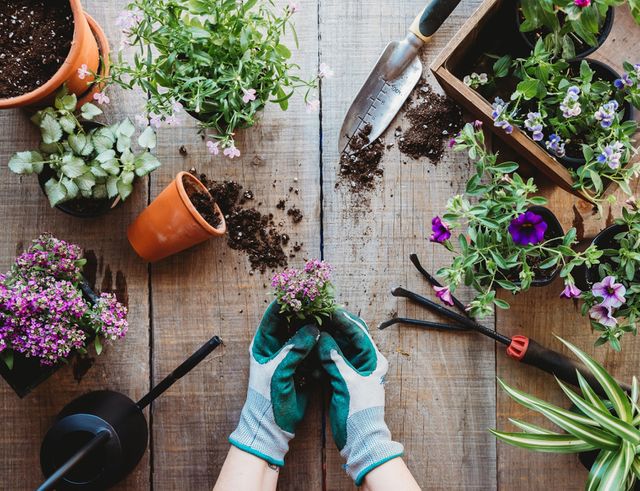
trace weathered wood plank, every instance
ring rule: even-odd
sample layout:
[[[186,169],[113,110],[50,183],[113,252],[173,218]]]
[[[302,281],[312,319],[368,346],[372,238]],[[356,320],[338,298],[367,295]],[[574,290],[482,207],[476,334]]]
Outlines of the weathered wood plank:
[[[370,323],[374,338],[390,361],[387,389],[387,420],[394,437],[405,445],[406,461],[423,489],[495,489],[495,444],[485,428],[495,425],[494,350],[492,344],[469,334],[461,335],[420,331],[406,326],[377,332],[376,325],[396,311],[418,318],[429,318],[429,314],[403,301],[395,301],[388,292],[393,285],[402,284],[418,291],[428,292],[429,288],[407,259],[411,252],[420,253],[426,268],[433,271],[447,263],[443,249],[428,242],[431,218],[442,211],[448,198],[461,190],[470,169],[464,157],[447,152],[437,167],[425,160],[415,161],[398,153],[396,147],[387,151],[383,160],[384,176],[376,192],[370,194],[371,206],[360,209],[354,206],[353,198],[344,186],[334,190],[338,168],[338,133],[347,108],[384,47],[390,40],[404,38],[407,27],[425,3],[417,0],[380,3],[374,7],[363,1],[342,2],[329,0],[321,3],[320,15],[321,37],[321,60],[336,69],[336,79],[323,84],[322,110],[323,124],[324,220],[324,257],[336,266],[340,300]],[[469,0],[462,2],[424,50],[422,61],[430,81],[436,85],[428,70],[430,63],[480,2]],[[327,490],[351,489],[352,484],[341,468],[342,460],[335,450],[331,437],[327,435]],[[386,144],[394,141],[393,128],[404,123],[402,116],[392,123],[386,137]],[[351,19],[346,30],[345,19]]]
[[[132,197],[120,207],[101,218],[89,221],[68,217],[59,211],[51,209],[45,196],[41,193],[36,178],[31,176],[19,177],[9,171],[6,164],[13,152],[37,147],[39,133],[22,110],[0,111],[0,125],[3,129],[0,136],[0,213],[4,218],[3,233],[0,237],[0,270],[6,271],[17,254],[42,232],[49,231],[61,238],[75,242],[95,254],[96,282],[99,287],[116,290],[128,296],[130,330],[126,339],[107,348],[79,384],[74,381],[71,368],[64,368],[21,401],[5,383],[0,384],[0,409],[4,423],[0,429],[0,472],[3,489],[34,489],[41,481],[39,458],[41,440],[58,412],[74,398],[90,390],[105,389],[119,390],[133,398],[142,396],[149,386],[149,324],[147,268],[130,249],[125,234],[127,225],[147,201],[147,181],[139,181]],[[113,45],[117,46],[119,36],[114,22],[120,10],[127,4],[126,0],[107,2],[87,0],[84,7],[102,25]],[[109,93],[113,101],[109,116],[114,119],[132,115],[143,95],[113,90]],[[134,472],[117,489],[144,489],[149,487],[149,462],[147,454]]]
[[[544,345],[567,354],[569,353],[553,335],[559,335],[591,354],[616,376],[625,381],[638,373],[640,340],[630,335],[624,336],[622,352],[617,354],[608,347],[593,348],[593,344],[597,336],[590,328],[589,320],[580,315],[579,304],[558,298],[563,286],[560,278],[546,288],[533,289],[514,298],[509,298],[512,309],[498,312],[497,325],[507,335],[524,334]],[[498,475],[499,489],[509,490],[526,488],[530,490],[567,489],[582,489],[588,473],[579,463],[576,456],[535,453],[498,443]],[[605,208],[605,217],[593,216],[587,203],[576,199],[536,176],[536,182],[550,201],[549,205],[566,229],[574,226],[587,241],[608,225],[613,218],[619,216],[620,205]],[[497,373],[508,383],[550,402],[565,407],[571,406],[551,376],[508,359],[498,346]],[[608,41],[591,57],[604,61],[621,71],[625,53],[631,56],[640,31],[626,9],[616,11],[616,22]],[[525,420],[551,428],[555,428],[541,416],[523,408],[510,399],[503,391],[498,391],[496,414],[498,429],[513,429],[507,419],[511,417]],[[615,195],[620,203],[625,201],[624,193],[618,190]],[[636,196],[640,188],[640,184],[635,183]]]
[[[219,334],[226,344],[224,350],[213,355],[153,405],[154,486],[158,489],[211,489],[228,450],[227,437],[235,428],[245,398],[248,375],[248,346],[269,299],[269,274],[251,273],[247,257],[228,248],[224,239],[216,239],[151,267],[153,331],[153,378],[157,381],[212,334]],[[152,177],[152,197],[156,195],[181,170],[194,166],[215,180],[236,180],[255,193],[254,204],[265,213],[274,212],[276,223],[282,220],[291,237],[291,246],[296,241],[304,243],[304,248],[291,263],[299,265],[304,257],[318,257],[320,253],[319,209],[319,119],[317,114],[307,114],[300,96],[293,97],[289,111],[283,114],[278,107],[268,107],[259,126],[238,133],[238,147],[242,152],[242,158],[231,161],[222,156],[212,157],[197,134],[195,120],[184,118],[178,127],[160,129],[158,155],[165,166]],[[321,417],[318,397],[309,410],[294,442],[280,479],[280,489],[300,489],[300,484],[305,482],[305,489],[321,489]],[[309,0],[294,17],[301,47],[294,55],[304,75],[313,75],[317,69],[317,3]],[[294,204],[303,211],[305,218],[297,227],[276,205],[281,198],[289,198],[288,206]],[[183,144],[189,154],[183,158],[177,150]],[[291,186],[300,190],[298,194],[288,192]],[[282,0],[275,3],[281,8],[288,3]]]

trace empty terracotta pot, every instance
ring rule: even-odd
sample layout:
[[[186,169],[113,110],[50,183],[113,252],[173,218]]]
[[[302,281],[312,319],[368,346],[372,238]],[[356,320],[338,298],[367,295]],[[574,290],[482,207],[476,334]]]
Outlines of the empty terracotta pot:
[[[219,237],[224,235],[226,231],[226,225],[224,217],[217,204],[213,205],[222,222],[215,228],[204,219],[193,205],[186,191],[183,179],[187,179],[199,189],[208,194],[208,190],[198,179],[188,172],[179,172],[176,177],[138,217],[130,226],[127,233],[129,241],[136,253],[146,261],[153,262],[160,260],[214,237]]]
[[[88,90],[88,85],[94,80],[90,75],[81,80],[78,75],[78,70],[83,64],[87,65],[87,69],[94,73],[98,72],[100,65],[100,55],[97,42],[90,26],[90,22],[82,8],[80,0],[69,0],[73,15],[74,27],[74,32],[70,50],[63,64],[50,80],[31,92],[18,96],[4,99],[0,99],[0,109],[38,105],[44,105],[52,100],[58,90],[65,82],[69,91],[79,96],[84,95]],[[106,38],[99,27],[95,30],[100,32],[106,45]],[[90,19],[93,24],[97,26],[94,20]]]

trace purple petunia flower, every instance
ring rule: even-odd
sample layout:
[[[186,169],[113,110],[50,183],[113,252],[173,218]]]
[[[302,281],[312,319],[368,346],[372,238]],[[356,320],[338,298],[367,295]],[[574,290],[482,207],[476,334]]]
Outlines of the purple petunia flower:
[[[600,282],[594,284],[592,288],[592,293],[595,297],[603,299],[601,305],[607,307],[616,308],[621,306],[626,301],[625,297],[626,289],[621,283],[616,283],[615,277],[611,276],[607,276]]]
[[[594,115],[595,120],[600,122],[600,124],[603,128],[607,128],[611,126],[617,114],[617,111],[619,107],[617,100],[612,100],[607,103],[602,105]]]
[[[453,306],[454,304],[451,292],[449,287],[445,286],[441,287],[433,286],[433,288],[436,293],[436,297],[440,299],[445,305]]]
[[[548,139],[545,143],[546,148],[558,157],[564,157],[566,154],[565,143],[559,135],[555,134],[551,134]]]
[[[578,288],[572,283],[566,283],[564,289],[560,295],[561,297],[569,299],[574,298],[578,298],[582,295],[582,291]]]
[[[532,139],[535,141],[541,141],[544,139],[544,135],[542,131],[544,128],[544,122],[542,118],[541,113],[537,112],[529,112],[526,119],[524,123],[525,128],[531,132],[532,132]]]
[[[574,4],[578,7],[580,8],[584,8],[590,6],[591,4],[591,0],[574,0]]]
[[[599,155],[598,154],[597,160],[599,163],[608,165],[612,169],[616,169],[620,167],[623,153],[624,145],[620,142],[614,142],[614,143],[607,145]]]
[[[617,319],[613,315],[612,308],[601,304],[593,306],[589,311],[590,317],[594,320],[607,327],[615,327],[617,324]]]
[[[430,239],[433,242],[442,243],[451,238],[451,232],[448,226],[444,223],[440,217],[437,216],[432,219],[432,235]]]
[[[508,228],[508,230],[515,244],[524,246],[537,244],[543,241],[548,225],[541,216],[531,211],[527,211],[513,219]]]

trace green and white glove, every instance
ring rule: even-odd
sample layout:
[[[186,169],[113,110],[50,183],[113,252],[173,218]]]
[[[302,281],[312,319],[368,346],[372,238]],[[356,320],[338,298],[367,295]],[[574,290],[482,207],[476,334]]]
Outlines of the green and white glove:
[[[314,348],[319,338],[319,331],[316,326],[308,325],[301,328],[287,341],[289,324],[279,312],[280,306],[274,301],[267,309],[259,326],[250,347],[250,371],[247,398],[241,413],[239,424],[229,438],[229,442],[238,448],[261,458],[273,465],[282,466],[297,424],[302,420],[308,403],[309,394],[296,388],[294,380],[294,373],[301,362]]]
[[[322,332],[318,344],[318,350],[324,369],[329,375],[332,388],[332,394],[329,412],[333,437],[341,454],[346,460],[345,470],[354,480],[356,485],[360,485],[367,473],[386,462],[403,454],[403,446],[399,443],[392,441],[390,432],[384,420],[384,408],[385,402],[384,379],[388,369],[388,363],[385,357],[379,352],[370,335],[366,324],[362,319],[340,308],[333,316],[326,326],[327,332]]]

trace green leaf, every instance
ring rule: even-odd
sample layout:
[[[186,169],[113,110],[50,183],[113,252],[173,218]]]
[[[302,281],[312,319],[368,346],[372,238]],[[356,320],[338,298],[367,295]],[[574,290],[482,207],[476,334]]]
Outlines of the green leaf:
[[[0,353],[0,357],[8,368],[10,370],[12,370],[14,365],[14,354],[12,350],[7,348],[6,348],[1,352]]]
[[[515,171],[519,168],[519,164],[515,162],[509,161],[510,162],[505,162],[497,165],[493,168],[495,171],[503,174],[507,174],[511,173]]]
[[[75,179],[75,182],[80,190],[84,192],[90,192],[95,184],[96,182],[95,175],[90,171]]]
[[[73,133],[76,129],[76,121],[73,116],[69,114],[65,114],[59,118],[59,122],[61,126],[65,133],[69,134]]]
[[[117,136],[124,136],[128,138],[131,138],[135,132],[135,127],[131,121],[127,118],[120,123],[116,132]]]
[[[25,174],[40,173],[43,168],[43,158],[41,153],[34,151],[17,152],[9,161],[8,166],[11,171],[18,174]]]
[[[91,103],[85,103],[81,108],[81,116],[86,120],[91,120],[100,115],[104,113],[100,108],[95,105]]]
[[[118,187],[119,177],[115,176],[110,176],[107,180],[106,184],[107,194],[109,198],[113,198],[118,195]]]
[[[94,150],[93,146],[89,137],[83,134],[70,134],[68,138],[68,143],[71,148],[77,155],[86,156],[90,155]]]
[[[635,450],[632,444],[625,441],[621,448],[609,463],[600,481],[599,489],[610,491],[621,489],[624,489],[624,484],[629,473],[635,454]]]
[[[51,206],[53,207],[62,202],[67,198],[67,191],[65,187],[55,178],[50,178],[45,184],[45,192],[48,198]]]
[[[510,307],[509,303],[506,302],[506,301],[496,298],[493,301],[495,305],[499,308],[504,310],[508,310]]]
[[[528,433],[539,434],[556,434],[551,431],[536,425],[526,422],[517,419],[509,418],[509,421],[520,429],[521,429]]]
[[[632,409],[626,393],[622,389],[614,378],[598,363],[581,350],[572,344],[558,337],[558,339],[574,353],[590,370],[607,395],[614,407],[617,414],[623,422],[630,423],[632,420]]]
[[[63,164],[61,168],[62,173],[67,177],[73,179],[78,177],[85,173],[88,169],[84,162],[82,158],[74,156],[70,154],[65,154],[62,160]]]
[[[133,184],[130,182],[124,182],[124,180],[119,180],[117,184],[118,194],[119,194],[121,199],[124,200],[131,194],[133,188]]]
[[[101,342],[100,337],[99,335],[96,335],[94,339],[94,345],[96,352],[97,356],[101,354],[103,350],[103,346]]]
[[[494,76],[500,78],[506,77],[509,73],[509,69],[511,65],[511,56],[507,55],[501,57],[495,62],[493,66]]]
[[[593,390],[581,373],[577,370],[576,375],[578,379],[579,385],[586,400],[596,407],[604,411],[608,411],[608,409],[604,403],[597,395]]]
[[[275,49],[276,51],[282,58],[287,59],[291,58],[292,54],[288,47],[282,44],[278,44]]]
[[[539,89],[540,81],[536,79],[529,79],[521,81],[517,86],[517,89],[523,96],[527,101],[533,98],[538,94]]]
[[[591,468],[585,487],[585,491],[596,491],[603,475],[610,462],[616,454],[613,452],[603,450],[599,453],[597,458]]]
[[[40,126],[42,137],[43,142],[47,144],[58,142],[61,138],[63,134],[62,128],[60,124],[53,116],[49,114],[45,114],[42,119]]]
[[[71,112],[75,111],[77,103],[77,96],[74,94],[68,94],[62,97],[57,97],[55,100],[55,107],[60,110],[63,110]]]
[[[490,429],[488,430],[499,439],[507,443],[518,447],[541,452],[558,453],[576,453],[588,451],[596,449],[596,447],[570,435],[550,434],[512,433],[498,431]]]
[[[112,149],[116,141],[116,138],[110,128],[104,127],[96,130],[92,135],[92,142],[95,148],[96,152],[100,153],[108,150]]]
[[[134,159],[134,163],[136,167],[135,172],[137,176],[141,177],[148,174],[159,167],[161,164],[155,156],[149,152],[145,152]]]
[[[155,149],[157,142],[156,133],[151,127],[147,127],[141,134],[138,139],[138,143],[142,148],[149,149]]]

